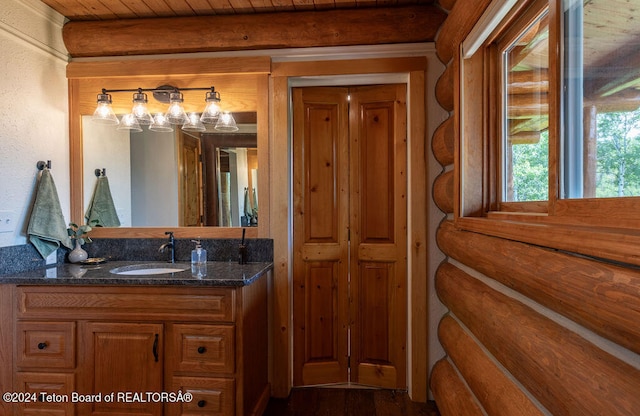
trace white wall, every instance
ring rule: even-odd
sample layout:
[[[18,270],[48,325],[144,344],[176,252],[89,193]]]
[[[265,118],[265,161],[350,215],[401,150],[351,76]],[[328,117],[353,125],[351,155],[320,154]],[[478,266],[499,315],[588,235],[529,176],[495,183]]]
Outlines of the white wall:
[[[130,135],[128,131],[117,130],[116,126],[95,123],[91,121],[91,116],[83,116],[82,124],[83,134],[83,176],[84,180],[83,199],[83,207],[88,207],[94,191],[97,178],[95,174],[95,169],[106,169],[106,175],[108,179],[112,196],[120,222],[122,226],[131,226],[132,217],[131,208],[131,172],[130,149]]]
[[[179,222],[178,199],[178,157],[175,141],[175,133],[156,133],[145,128],[142,132],[131,134],[131,183],[132,225],[137,227],[152,226],[168,227],[177,226]]]
[[[0,247],[27,244],[26,230],[28,218],[34,196],[37,170],[36,163],[40,160],[51,160],[53,174],[65,219],[69,220],[70,204],[68,110],[67,82],[65,73],[67,61],[67,53],[62,40],[62,26],[65,19],[37,0],[2,0],[0,11],[0,130],[0,213],[10,212],[12,217],[11,231],[0,233]]]

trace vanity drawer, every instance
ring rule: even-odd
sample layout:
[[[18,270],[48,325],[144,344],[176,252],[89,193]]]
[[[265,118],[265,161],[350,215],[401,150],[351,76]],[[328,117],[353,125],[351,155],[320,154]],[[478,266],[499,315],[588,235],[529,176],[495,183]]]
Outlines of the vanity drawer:
[[[213,288],[114,286],[81,286],[77,287],[33,286],[18,286],[16,290],[17,300],[17,314],[18,318],[42,319],[54,316],[60,319],[117,319],[118,321],[137,320],[139,316],[144,316],[146,320],[187,320],[193,322],[209,322],[214,321],[233,322],[235,318],[236,293],[234,288]]]
[[[168,410],[167,414],[175,416],[179,415],[184,416],[190,415],[215,416],[226,416],[235,414],[235,383],[234,379],[220,378],[196,377],[174,377],[171,391],[178,392],[176,391],[181,390],[183,394],[187,392],[192,394],[192,400],[189,402],[169,404],[166,410]]]
[[[38,396],[38,402],[31,402],[18,405],[16,414],[28,416],[33,415],[64,416],[70,416],[75,414],[74,409],[74,404],[71,400],[71,395],[74,390],[74,373],[47,373],[25,372],[18,372],[15,376],[15,392],[34,393]],[[42,392],[46,392],[46,396],[41,396]]]
[[[176,372],[200,372],[234,374],[235,368],[235,326],[231,325],[174,324],[170,324],[168,328],[168,339],[170,343],[169,355],[172,362],[172,370]]]
[[[44,368],[71,369],[75,367],[76,322],[50,322],[28,321],[17,321],[16,326],[16,363],[18,368]]]

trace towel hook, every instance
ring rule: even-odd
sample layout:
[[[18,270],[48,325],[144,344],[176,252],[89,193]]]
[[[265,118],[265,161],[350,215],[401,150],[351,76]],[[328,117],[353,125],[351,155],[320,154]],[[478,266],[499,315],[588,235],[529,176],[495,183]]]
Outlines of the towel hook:
[[[42,170],[46,167],[47,169],[51,169],[51,160],[46,161],[48,162],[40,161],[39,162],[38,160],[37,165],[38,170]]]
[[[100,168],[96,169],[95,170],[94,172],[96,177],[105,176],[106,176],[106,168],[98,169]]]

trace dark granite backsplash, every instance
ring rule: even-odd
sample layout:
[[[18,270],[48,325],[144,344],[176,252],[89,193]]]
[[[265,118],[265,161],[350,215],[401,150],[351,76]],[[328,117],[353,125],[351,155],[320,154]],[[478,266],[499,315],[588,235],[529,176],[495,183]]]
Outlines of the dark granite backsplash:
[[[93,243],[85,244],[83,247],[91,257],[103,257],[109,260],[119,261],[123,260],[142,261],[166,261],[170,258],[168,252],[160,253],[159,249],[162,244],[168,242],[168,238],[160,239],[119,239],[93,239]],[[202,247],[207,250],[207,261],[238,261],[238,249],[241,239],[201,239]],[[256,239],[246,239],[245,244],[247,248],[247,262],[273,262],[273,240],[269,239],[258,238]],[[175,261],[191,261],[191,252],[196,245],[190,239],[181,239],[175,238],[176,247],[175,256]]]
[[[93,239],[93,243],[87,243],[83,247],[91,257],[103,257],[109,260],[118,261],[167,261],[169,257],[169,252],[161,253],[157,250],[169,239]],[[16,246],[0,247],[0,276],[45,267],[45,261],[30,243]],[[238,261],[238,249],[241,239],[201,239],[202,247],[207,250],[207,261]],[[273,262],[273,240],[269,239],[258,238],[245,240],[248,262]],[[191,252],[196,245],[189,239],[175,239],[176,247],[175,257],[176,261],[191,261]],[[64,263],[69,250],[61,247],[57,252],[57,263]]]
[[[37,251],[31,244],[21,245],[4,247],[0,247],[0,275],[20,272],[42,267],[46,265],[45,261]],[[68,251],[66,248],[57,250],[57,263],[62,263]]]

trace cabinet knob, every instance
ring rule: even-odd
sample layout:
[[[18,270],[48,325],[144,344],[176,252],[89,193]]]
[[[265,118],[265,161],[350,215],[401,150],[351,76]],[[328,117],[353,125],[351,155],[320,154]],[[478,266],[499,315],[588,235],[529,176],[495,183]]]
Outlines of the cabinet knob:
[[[44,350],[48,345],[48,343],[46,342],[40,342],[39,344],[38,342],[37,348],[40,350]]]
[[[198,400],[197,406],[201,408],[205,407],[206,405],[206,401],[204,400],[200,400],[199,402]]]
[[[199,348],[198,346],[197,352],[200,354],[202,354],[206,352],[206,347],[202,346],[200,346]]]

